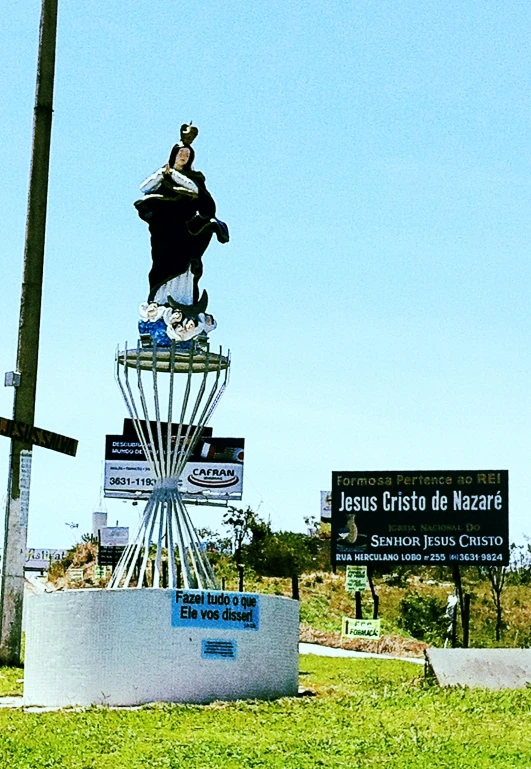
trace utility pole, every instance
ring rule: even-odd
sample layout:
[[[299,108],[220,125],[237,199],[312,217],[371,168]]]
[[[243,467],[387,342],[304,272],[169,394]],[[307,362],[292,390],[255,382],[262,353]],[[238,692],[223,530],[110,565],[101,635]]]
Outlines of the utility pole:
[[[53,98],[58,0],[43,0],[42,4],[33,131],[33,140],[21,298],[17,358],[17,371],[12,381],[15,385],[14,396],[13,421],[34,426],[41,309],[46,219]],[[0,598],[0,665],[19,665],[21,661],[22,613],[24,589],[24,570],[27,546],[27,531],[32,450],[33,442],[13,436],[11,444],[3,558],[3,577]]]

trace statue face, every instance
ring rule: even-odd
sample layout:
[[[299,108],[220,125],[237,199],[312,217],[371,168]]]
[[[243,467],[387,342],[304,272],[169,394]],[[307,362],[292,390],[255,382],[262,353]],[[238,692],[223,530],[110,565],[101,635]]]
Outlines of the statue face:
[[[175,327],[178,325],[180,325],[183,317],[181,310],[177,309],[175,309],[172,313],[169,320],[169,324]]]
[[[190,157],[190,149],[187,147],[182,147],[178,150],[174,165],[175,170],[181,170],[185,166],[188,161]]]
[[[151,302],[147,307],[146,313],[149,320],[153,321],[157,320],[159,313],[159,306],[156,302]]]

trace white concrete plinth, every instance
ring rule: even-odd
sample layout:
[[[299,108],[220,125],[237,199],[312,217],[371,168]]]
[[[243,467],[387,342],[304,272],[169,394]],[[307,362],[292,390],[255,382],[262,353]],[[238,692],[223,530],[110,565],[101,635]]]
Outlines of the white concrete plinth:
[[[298,682],[298,638],[299,602],[278,596],[259,595],[259,611],[253,610],[258,629],[248,629],[249,622],[235,622],[233,627],[223,627],[223,621],[207,627],[188,626],[188,608],[183,611],[185,619],[176,618],[177,591],[166,589],[130,589],[112,590],[85,589],[30,596],[27,601],[24,699],[26,705],[62,707],[72,705],[136,705],[157,701],[192,703],[254,698],[265,699],[296,695]],[[207,608],[208,592],[219,596],[221,591],[187,591],[188,595],[205,601],[195,609]],[[231,596],[231,609],[251,594],[224,593],[224,598]],[[221,617],[224,608],[222,604],[217,608]]]

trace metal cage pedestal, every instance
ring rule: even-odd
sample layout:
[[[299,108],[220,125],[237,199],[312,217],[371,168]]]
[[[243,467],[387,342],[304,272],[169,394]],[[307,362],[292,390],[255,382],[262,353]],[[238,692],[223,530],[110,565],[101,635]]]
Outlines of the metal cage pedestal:
[[[179,488],[179,479],[191,454],[200,438],[228,383],[230,367],[230,355],[212,353],[207,340],[190,343],[190,348],[184,352],[179,346],[127,349],[116,354],[116,378],[140,443],[151,468],[154,481],[136,536],[126,548],[108,585],[109,589],[153,587],[217,589],[217,581],[182,498]],[[161,420],[161,408],[167,397],[167,421]],[[151,576],[147,574],[149,560],[153,563]],[[172,426],[174,416],[180,420]]]

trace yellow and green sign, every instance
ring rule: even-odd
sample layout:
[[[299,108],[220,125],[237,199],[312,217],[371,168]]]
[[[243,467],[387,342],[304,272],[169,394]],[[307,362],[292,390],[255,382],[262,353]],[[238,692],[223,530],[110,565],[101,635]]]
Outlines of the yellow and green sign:
[[[380,619],[355,619],[343,617],[342,622],[342,636],[352,638],[361,638],[378,639],[380,636]]]

